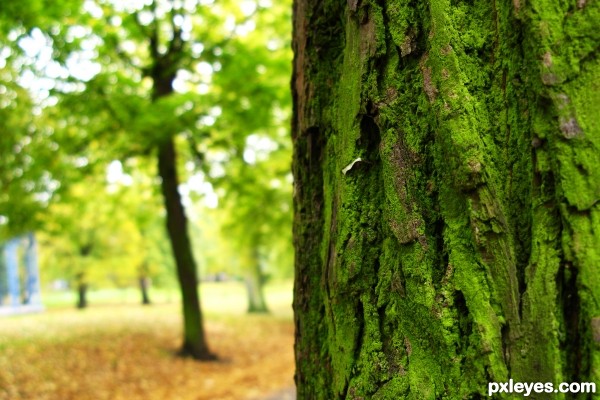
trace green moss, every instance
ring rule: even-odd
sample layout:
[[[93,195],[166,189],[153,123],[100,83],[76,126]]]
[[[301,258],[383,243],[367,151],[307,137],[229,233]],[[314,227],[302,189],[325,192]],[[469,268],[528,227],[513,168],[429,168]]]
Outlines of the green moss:
[[[417,30],[415,22],[417,19],[415,9],[404,2],[394,1],[390,2],[386,2],[386,7],[385,12],[389,26],[388,28],[393,44],[399,48],[400,48],[403,55],[409,55],[413,50],[417,34]]]
[[[395,376],[389,381],[383,384],[374,394],[372,398],[374,400],[384,400],[398,398],[404,398],[408,393],[410,384],[408,379],[404,376]]]
[[[536,82],[536,91],[541,98],[550,99],[552,108],[540,107],[536,116],[536,128],[543,133],[548,146],[541,153],[543,157],[538,164],[538,170],[553,174],[555,187],[544,181],[543,193],[552,190],[556,207],[555,215],[548,215],[541,221],[547,223],[546,232],[537,232],[539,243],[549,243],[547,226],[556,225],[556,214],[560,213],[562,225],[554,235],[558,238],[540,250],[554,255],[554,264],[547,262],[541,265],[555,266],[556,273],[546,268],[546,278],[556,275],[571,298],[578,298],[578,303],[562,299],[572,310],[564,312],[574,314],[576,322],[571,322],[560,313],[556,319],[564,335],[571,335],[571,340],[559,337],[568,351],[568,355],[561,355],[563,374],[568,377],[577,374],[580,378],[590,373],[589,379],[597,379],[597,351],[589,344],[594,342],[590,321],[598,314],[596,294],[599,290],[596,269],[591,265],[597,265],[598,260],[595,251],[589,251],[591,243],[599,241],[598,230],[594,226],[594,214],[600,191],[597,168],[592,167],[600,162],[597,105],[599,100],[597,83],[600,76],[600,65],[597,58],[593,56],[599,35],[598,29],[590,29],[597,20],[600,8],[593,2],[580,2],[576,8],[567,4],[544,1],[533,1],[529,16],[531,23],[529,45],[534,56],[529,58],[531,69],[538,69],[539,77]],[[548,293],[539,288],[531,295]],[[558,263],[564,265],[564,273],[560,274]]]
[[[366,55],[361,55],[361,35],[356,25],[350,24],[347,31],[346,40],[347,44],[343,62],[342,73],[337,91],[337,95],[334,104],[336,137],[339,142],[334,145],[336,156],[335,160],[336,164],[336,169],[340,174],[342,169],[360,156],[355,147],[355,142],[360,138],[360,132],[358,124],[358,116],[361,110],[362,100],[361,96],[364,78],[364,59]]]
[[[568,202],[579,210],[586,210],[600,200],[600,170],[598,166],[600,162],[600,114],[597,106],[600,102],[600,63],[596,62],[584,68],[578,79],[570,82],[563,86],[564,92],[563,96],[555,95],[557,105],[559,130],[562,137],[556,141],[557,159],[560,164],[560,176],[565,196]]]
[[[318,121],[325,149],[320,164],[322,198],[305,195],[299,209],[318,208],[323,218],[305,221],[317,230],[297,231],[319,235],[318,262],[305,279],[316,294],[309,306],[320,310],[309,323],[322,338],[311,337],[325,368],[312,398],[468,398],[484,394],[490,380],[559,381],[587,375],[596,380],[598,356],[594,318],[600,318],[599,280],[594,266],[600,263],[594,244],[600,243],[598,154],[599,65],[594,54],[599,33],[590,31],[598,14],[597,2],[588,1],[582,9],[548,0],[505,2],[442,0],[408,2],[392,1],[359,3],[326,32],[344,42],[341,50],[318,55],[322,68],[310,81],[319,100],[304,111],[306,120]],[[308,175],[303,180],[320,183]]]

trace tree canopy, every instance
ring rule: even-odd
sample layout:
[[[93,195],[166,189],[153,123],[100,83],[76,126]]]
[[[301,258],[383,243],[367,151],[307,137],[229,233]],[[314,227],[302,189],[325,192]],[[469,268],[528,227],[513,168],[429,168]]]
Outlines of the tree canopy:
[[[162,275],[166,238],[156,228],[166,222],[176,267],[183,293],[186,330],[194,308],[197,275],[185,222],[194,202],[210,197],[228,222],[228,238],[239,252],[248,247],[245,233],[252,231],[252,238],[259,237],[266,259],[276,253],[265,244],[268,236],[280,253],[287,251],[284,221],[291,215],[285,199],[291,186],[285,175],[290,150],[286,139],[290,105],[287,83],[289,74],[289,5],[264,1],[169,1],[165,0],[121,2],[96,0],[48,2],[32,0],[4,7],[0,13],[0,91],[4,92],[0,108],[2,130],[0,169],[0,235],[4,238],[30,230],[43,231],[48,276],[62,277],[78,285],[109,280],[116,284],[142,276]],[[260,224],[247,224],[249,216],[260,219]],[[265,211],[264,203],[273,203],[272,210]]]

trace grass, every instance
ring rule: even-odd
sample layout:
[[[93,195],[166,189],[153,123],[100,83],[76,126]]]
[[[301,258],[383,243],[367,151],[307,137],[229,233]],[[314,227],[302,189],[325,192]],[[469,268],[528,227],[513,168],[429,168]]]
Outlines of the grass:
[[[226,282],[204,282],[200,284],[200,293],[203,311],[208,314],[222,314],[241,315],[245,313],[247,308],[246,290],[243,282],[234,281]],[[141,300],[140,290],[133,288],[124,288],[122,289],[108,289],[90,290],[88,294],[88,302],[92,307],[96,305],[110,305],[139,304]],[[266,285],[265,290],[266,300],[271,312],[278,316],[291,318],[292,314],[291,304],[292,298],[291,281],[276,282]],[[60,308],[73,307],[77,300],[75,291],[47,291],[42,294],[43,304],[48,308]],[[158,304],[167,304],[179,302],[179,293],[176,288],[169,289],[159,288],[151,288],[150,295],[152,302]]]
[[[180,305],[173,294],[172,298],[155,296],[155,304],[149,307],[141,306],[135,290],[130,293],[103,291],[90,295],[90,308],[81,311],[72,308],[74,298],[45,295],[48,309],[45,313],[8,317],[0,320],[0,400],[47,399],[67,400],[72,399],[170,399],[260,399],[271,393],[293,385],[293,325],[291,319],[291,283],[271,285],[267,288],[267,300],[273,311],[272,315],[258,316],[245,314],[245,292],[241,283],[203,283],[202,292],[207,334],[211,349],[220,356],[219,362],[201,363],[175,356],[181,337]]]

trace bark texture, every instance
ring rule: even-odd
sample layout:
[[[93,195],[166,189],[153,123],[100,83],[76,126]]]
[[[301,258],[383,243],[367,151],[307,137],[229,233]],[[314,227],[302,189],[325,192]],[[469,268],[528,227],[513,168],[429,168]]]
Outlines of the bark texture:
[[[292,125],[294,145],[295,268],[296,380],[299,399],[477,398],[485,394],[489,381],[553,382],[600,381],[600,168],[600,2],[580,0],[449,1],[402,2],[397,0],[296,0],[294,6],[294,117]]]

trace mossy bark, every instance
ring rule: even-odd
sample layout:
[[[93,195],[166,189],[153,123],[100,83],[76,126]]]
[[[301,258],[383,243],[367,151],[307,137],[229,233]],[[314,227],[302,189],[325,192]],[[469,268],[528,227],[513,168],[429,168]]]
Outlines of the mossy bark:
[[[449,1],[402,2],[395,0],[296,0],[294,6],[294,110],[293,127],[294,152],[295,266],[296,380],[299,399],[475,398],[487,394],[487,382],[512,380],[524,382],[600,381],[600,203],[600,2],[580,0]]]

